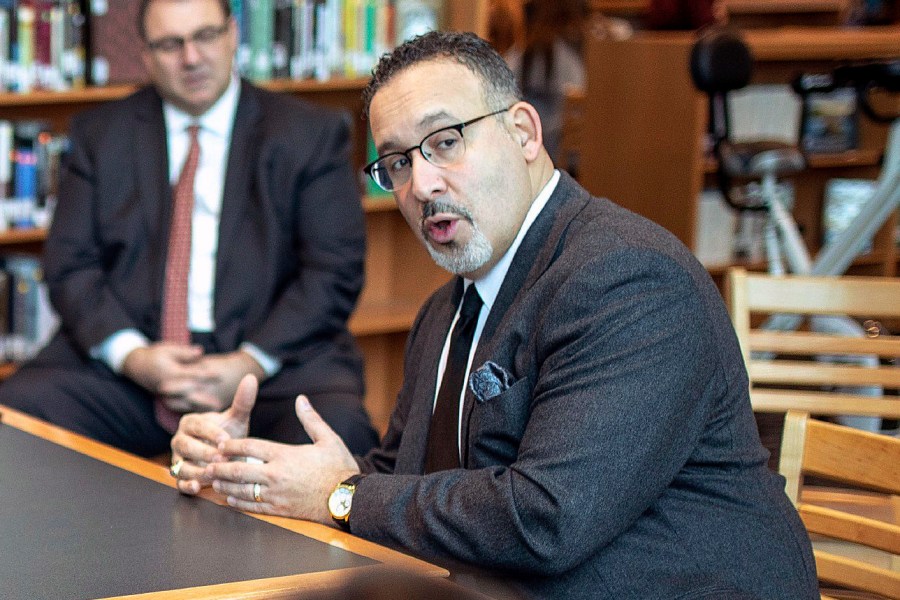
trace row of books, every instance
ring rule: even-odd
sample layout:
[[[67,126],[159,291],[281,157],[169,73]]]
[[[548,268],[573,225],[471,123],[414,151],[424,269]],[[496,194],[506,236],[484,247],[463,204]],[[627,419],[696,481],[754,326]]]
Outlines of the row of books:
[[[389,50],[401,41],[438,27],[443,8],[442,0],[229,0],[240,31],[237,66],[242,75],[257,81],[278,78],[304,79],[315,78],[322,80],[337,76],[352,77],[369,73],[380,55]],[[139,0],[93,1],[88,10],[90,37],[88,45],[91,59],[88,71],[90,83],[97,85],[143,82],[146,76],[140,56],[140,45],[133,42],[137,37],[136,22]]]
[[[55,205],[61,163],[69,145],[68,136],[51,133],[49,125],[42,121],[14,121],[0,120],[0,229],[45,226],[48,219],[48,212]]]
[[[0,360],[19,362],[33,357],[46,343],[58,328],[59,320],[50,304],[46,284],[43,279],[43,271],[39,259],[33,256],[23,255],[8,255],[3,258],[0,264]]]
[[[352,77],[369,73],[379,56],[405,39],[438,27],[442,9],[442,0],[230,0],[241,33],[237,59],[238,70],[250,79]],[[140,0],[0,0],[0,91],[60,90],[89,85],[140,83],[147,79],[141,56],[141,44],[137,43],[137,16]]]
[[[86,61],[83,0],[0,0],[0,90],[26,92],[36,89],[61,90],[85,85]]]

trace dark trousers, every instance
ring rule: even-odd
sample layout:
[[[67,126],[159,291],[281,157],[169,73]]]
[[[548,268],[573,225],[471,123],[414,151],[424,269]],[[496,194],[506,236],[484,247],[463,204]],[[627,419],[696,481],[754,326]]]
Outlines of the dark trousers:
[[[59,354],[53,346],[62,340],[55,339],[36,358],[25,364],[0,386],[0,403],[94,439],[142,456],[153,456],[168,450],[171,437],[155,420],[152,395],[131,381],[114,373],[101,362],[80,357],[76,360],[58,360]],[[353,454],[364,454],[379,441],[358,394],[339,391],[307,394],[313,407],[344,441]],[[250,422],[250,436],[294,444],[310,442],[295,414],[295,396],[281,397],[268,395],[263,382]],[[194,340],[212,352],[210,336],[195,333]]]

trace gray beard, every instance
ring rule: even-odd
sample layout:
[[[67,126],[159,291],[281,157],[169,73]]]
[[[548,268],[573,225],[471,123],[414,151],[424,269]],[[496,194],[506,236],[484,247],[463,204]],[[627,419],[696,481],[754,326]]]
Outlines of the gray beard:
[[[493,251],[491,244],[478,227],[473,225],[473,234],[469,242],[462,247],[454,243],[452,246],[445,246],[440,250],[434,248],[430,242],[426,244],[429,254],[438,266],[454,274],[465,274],[473,272],[485,265],[491,258]]]
[[[493,253],[493,249],[490,242],[474,222],[471,213],[465,208],[443,200],[437,200],[426,205],[423,210],[423,220],[441,212],[456,214],[466,219],[472,226],[472,237],[468,243],[463,246],[453,243],[449,245],[444,245],[439,249],[435,248],[428,239],[427,234],[423,227],[423,235],[426,240],[426,247],[434,262],[440,267],[454,274],[465,274],[473,272],[485,265],[490,259]]]

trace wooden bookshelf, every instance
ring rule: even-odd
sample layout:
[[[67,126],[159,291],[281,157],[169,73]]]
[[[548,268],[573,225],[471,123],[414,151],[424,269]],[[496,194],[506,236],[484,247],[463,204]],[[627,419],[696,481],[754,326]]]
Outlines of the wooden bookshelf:
[[[703,140],[707,126],[708,112],[706,96],[694,89],[689,74],[689,53],[696,38],[691,32],[639,32],[625,41],[589,39],[586,58],[588,79],[583,136],[596,142],[582,148],[582,165],[598,165],[593,169],[584,169],[581,181],[594,194],[605,196],[657,222],[676,234],[690,249],[695,247],[699,195],[705,184],[711,187],[715,163],[705,155]],[[845,61],[900,57],[900,26],[852,29],[826,27],[749,30],[744,33],[755,58],[754,83],[788,83],[801,71],[826,72]],[[874,179],[878,176],[888,128],[860,116],[860,149],[851,152],[811,157],[809,168],[791,180],[795,191],[794,216],[813,255],[821,246],[822,232],[821,212],[826,181],[837,177]],[[891,276],[898,274],[898,251],[893,239],[897,218],[895,214],[875,236],[873,253],[858,260],[853,272]]]

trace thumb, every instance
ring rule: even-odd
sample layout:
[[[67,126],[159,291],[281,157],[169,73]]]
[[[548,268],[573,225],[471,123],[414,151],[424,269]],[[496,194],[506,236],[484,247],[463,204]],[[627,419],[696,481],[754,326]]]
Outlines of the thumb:
[[[305,395],[299,395],[296,400],[295,408],[297,416],[306,433],[311,439],[314,444],[321,441],[337,438],[337,434],[332,429],[312,407],[308,399]]]
[[[258,388],[258,381],[255,376],[247,374],[242,378],[237,388],[231,405],[228,409],[228,414],[230,418],[236,421],[249,424],[250,414],[255,404]]]

